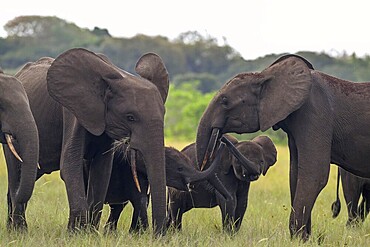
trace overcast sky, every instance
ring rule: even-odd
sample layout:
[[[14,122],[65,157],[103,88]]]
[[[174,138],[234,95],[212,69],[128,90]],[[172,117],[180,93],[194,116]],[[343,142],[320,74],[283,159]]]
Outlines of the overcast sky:
[[[308,1],[294,0],[188,0],[184,1],[168,0],[105,0],[101,1],[63,0],[59,1],[47,0],[5,0],[0,3],[0,37],[6,37],[6,33],[3,27],[8,21],[18,16],[26,15],[56,16],[83,28],[93,29],[95,26],[108,29],[111,35],[117,37],[131,37],[139,33],[152,36],[161,35],[173,39],[183,32],[190,31],[198,31],[203,35],[207,34],[217,38],[221,41],[225,38],[228,44],[239,52],[246,59],[254,59],[267,54],[288,52],[307,51],[326,52],[333,55],[341,54],[345,51],[349,54],[354,52],[359,56],[370,55],[370,0],[312,0]]]

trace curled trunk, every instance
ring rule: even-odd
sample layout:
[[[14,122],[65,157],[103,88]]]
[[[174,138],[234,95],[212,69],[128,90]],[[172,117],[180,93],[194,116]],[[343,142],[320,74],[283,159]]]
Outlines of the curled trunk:
[[[221,143],[219,147],[216,151],[215,154],[215,158],[212,163],[208,169],[202,172],[200,171],[195,171],[194,176],[190,178],[191,182],[196,182],[202,180],[208,180],[208,181],[218,192],[221,196],[225,198],[225,200],[231,200],[232,198],[231,194],[229,192],[220,180],[217,175],[216,170],[221,164],[221,158],[224,150],[225,144]]]

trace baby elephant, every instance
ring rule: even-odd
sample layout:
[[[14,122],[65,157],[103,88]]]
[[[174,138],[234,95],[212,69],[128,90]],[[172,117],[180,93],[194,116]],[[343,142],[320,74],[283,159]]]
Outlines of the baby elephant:
[[[339,179],[341,178],[344,197],[346,202],[348,214],[347,226],[357,226],[359,222],[365,220],[370,210],[370,179],[366,178],[362,178],[354,175],[347,171],[341,168],[338,168],[337,194],[337,198],[332,206],[333,218],[337,217],[340,211],[339,188]],[[359,206],[358,204],[362,194],[362,200]]]
[[[231,153],[229,149],[225,149],[221,155],[220,164],[217,168],[219,178],[231,194],[232,199],[227,201],[219,196],[217,192],[207,189],[207,185],[201,182],[191,183],[191,192],[182,192],[175,189],[169,188],[169,203],[168,208],[171,222],[177,230],[182,228],[182,215],[189,210],[193,208],[211,208],[218,205],[221,209],[222,217],[223,229],[230,233],[237,232],[240,227],[247,207],[248,195],[251,180],[249,174],[236,158]],[[227,139],[232,142],[235,146],[245,157],[258,166],[261,170],[264,176],[268,169],[276,162],[277,152],[273,143],[267,136],[259,136],[250,141],[244,141],[238,142],[238,140],[228,135]],[[197,167],[196,156],[195,143],[193,143],[183,149],[182,152],[189,157],[193,166]]]
[[[139,232],[148,228],[148,222],[147,209],[149,198],[149,182],[146,174],[145,163],[143,159],[138,155],[136,164],[137,172],[137,177],[138,185],[134,180],[130,163],[127,158],[131,152],[120,151],[115,153],[110,181],[106,197],[105,202],[109,204],[111,211],[105,227],[106,230],[116,230],[118,221],[121,213],[126,204],[130,201],[134,209],[130,232]],[[208,186],[214,188],[226,198],[232,198],[226,189],[215,176],[217,163],[213,163],[210,168],[202,172],[189,165],[190,159],[175,148],[165,147],[166,171],[166,182],[167,186],[173,187],[179,190],[187,191],[190,183],[202,180],[207,181]]]

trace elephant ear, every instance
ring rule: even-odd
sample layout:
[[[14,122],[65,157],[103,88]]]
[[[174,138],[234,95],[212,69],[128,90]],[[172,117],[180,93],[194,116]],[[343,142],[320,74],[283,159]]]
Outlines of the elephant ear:
[[[137,62],[135,68],[136,73],[142,77],[148,80],[157,86],[164,103],[165,103],[168,94],[169,86],[169,77],[168,72],[165,66],[163,61],[157,54],[153,53],[147,53],[142,56]]]
[[[270,167],[276,163],[277,159],[277,152],[276,148],[274,144],[270,138],[266,136],[256,136],[252,141],[256,143],[262,147],[265,161],[262,168],[262,174],[265,175]]]
[[[280,58],[270,66],[261,72],[263,78],[261,87],[259,111],[260,130],[264,131],[271,127],[275,124],[283,120],[290,114],[301,107],[305,102],[309,96],[312,83],[311,69],[313,68],[307,60],[295,55],[287,55],[281,58]]]
[[[116,68],[96,54],[83,48],[75,48],[67,51],[58,56],[51,65],[47,74],[47,85],[49,93],[53,98],[73,113],[81,125],[94,135],[99,136],[105,131],[105,105],[104,100],[105,96],[105,92],[108,86],[107,81],[124,78]]]

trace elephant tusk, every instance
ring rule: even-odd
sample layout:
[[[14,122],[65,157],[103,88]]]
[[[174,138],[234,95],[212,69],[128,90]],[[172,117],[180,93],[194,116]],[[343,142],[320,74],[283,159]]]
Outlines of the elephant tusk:
[[[37,168],[40,169],[41,169],[41,167],[39,163],[37,163]]]
[[[186,184],[188,192],[192,192],[192,188],[190,183],[188,183]]]
[[[212,131],[211,135],[204,158],[200,168],[201,172],[203,170],[207,163],[210,158],[212,159],[213,158],[213,154],[216,146],[217,141],[219,137],[220,129],[216,128],[215,127]]]
[[[131,164],[131,169],[133,177],[136,187],[137,188],[140,193],[141,191],[140,185],[139,183],[137,174],[136,165],[136,151],[133,149],[131,149],[131,158],[130,156]]]
[[[7,145],[8,143],[9,148],[15,157],[21,162],[23,162],[22,158],[20,157],[15,148],[13,144],[13,140],[12,142],[13,137],[11,135],[7,134],[5,134]]]
[[[150,184],[147,189],[147,195],[151,194],[150,193]]]

